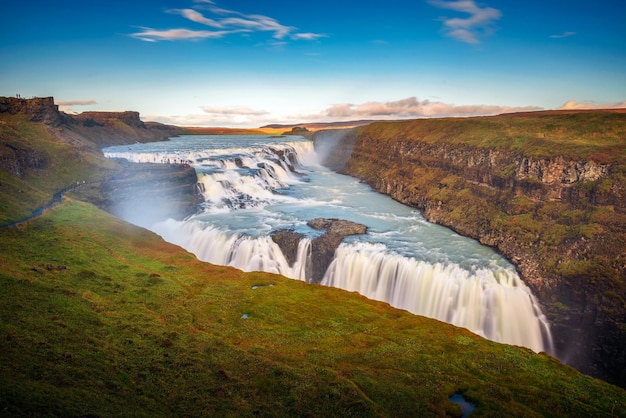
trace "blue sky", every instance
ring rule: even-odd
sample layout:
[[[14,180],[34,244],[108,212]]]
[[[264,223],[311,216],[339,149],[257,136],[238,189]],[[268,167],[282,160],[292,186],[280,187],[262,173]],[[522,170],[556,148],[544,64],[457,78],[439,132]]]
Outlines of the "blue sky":
[[[71,112],[98,110],[138,110],[144,119],[184,125],[257,127],[264,124],[365,119],[398,119],[439,116],[468,116],[524,110],[584,107],[626,107],[626,2],[602,0],[389,0],[381,1],[321,0],[310,2],[267,0],[118,0],[96,1],[61,0],[4,2],[0,19],[0,96],[54,96],[61,109]]]

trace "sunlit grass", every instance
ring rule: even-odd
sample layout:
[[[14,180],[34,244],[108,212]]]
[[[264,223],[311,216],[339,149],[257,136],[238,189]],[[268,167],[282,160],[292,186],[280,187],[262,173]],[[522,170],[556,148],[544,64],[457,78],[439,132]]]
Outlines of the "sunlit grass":
[[[448,143],[486,148],[506,149],[521,152],[525,155],[536,156],[555,156],[580,157],[602,163],[616,161],[624,162],[626,158],[626,113],[599,113],[590,113],[533,115],[472,118],[421,119],[405,122],[379,122],[359,129],[367,136],[380,140],[400,140],[419,141],[432,144],[439,143]]]
[[[185,416],[302,416],[442,416],[453,409],[446,398],[461,390],[485,415],[528,416],[593,416],[626,413],[626,392],[581,374],[544,355],[537,355],[526,349],[496,344],[450,325],[419,317],[341,290],[311,285],[262,272],[245,274],[237,270],[202,263],[179,248],[166,243],[157,236],[113,218],[91,206],[71,201],[25,226],[0,231],[0,348],[4,356],[0,366],[0,407],[14,415]]]

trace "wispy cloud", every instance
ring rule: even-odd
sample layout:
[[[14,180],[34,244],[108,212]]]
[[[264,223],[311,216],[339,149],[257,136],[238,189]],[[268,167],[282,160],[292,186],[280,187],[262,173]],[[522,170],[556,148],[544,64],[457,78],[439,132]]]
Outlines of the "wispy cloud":
[[[151,42],[157,42],[163,40],[175,41],[180,40],[193,40],[214,39],[218,39],[233,33],[242,32],[242,30],[234,31],[216,31],[180,29],[157,30],[150,28],[141,28],[141,31],[131,34],[131,36],[144,41]]]
[[[492,105],[456,105],[438,101],[420,100],[415,97],[410,97],[396,101],[380,102],[374,101],[357,104],[348,103],[336,104],[315,113],[303,114],[286,114],[276,110],[255,109],[245,106],[231,106],[227,107],[209,106],[202,106],[200,112],[194,114],[173,116],[162,116],[148,115],[145,119],[159,122],[183,126],[258,127],[273,123],[294,123],[337,122],[365,119],[378,120],[395,120],[424,118],[485,116],[516,112],[525,112],[543,110],[543,108],[532,106],[519,107]]]
[[[268,115],[269,111],[253,109],[244,106],[236,107],[212,107],[206,106],[201,108],[205,113],[217,115],[245,116],[259,116]]]
[[[269,111],[261,109],[255,109],[245,106],[230,106],[226,107],[212,106],[202,106],[199,113],[183,115],[150,115],[146,116],[146,120],[156,121],[162,123],[183,126],[201,126],[224,127],[258,127],[275,120],[276,116],[272,116]]]
[[[570,37],[576,35],[576,32],[569,32],[569,31],[561,34],[555,35],[551,35],[550,38],[554,38],[557,39]]]
[[[418,100],[415,96],[400,100],[388,102],[368,102],[360,104],[335,104],[323,112],[327,118],[344,120],[369,118],[378,119],[399,119],[433,117],[470,116],[493,115],[504,113],[541,110],[541,108],[532,106],[518,107],[491,105],[456,105],[438,101]]]
[[[179,14],[184,17],[191,21],[204,25],[216,28],[222,28],[225,26],[216,20],[207,18],[197,11],[193,9],[173,9],[168,11],[173,14]]]
[[[75,113],[74,106],[88,106],[97,104],[96,100],[90,99],[85,100],[68,100],[64,101],[60,100],[55,100],[55,104],[58,105],[60,111],[68,113]]]
[[[450,10],[469,15],[463,18],[457,17],[452,18],[446,17],[442,17],[447,35],[460,41],[472,44],[476,44],[480,43],[480,36],[491,33],[493,24],[503,15],[498,9],[490,7],[479,7],[474,0],[427,0],[430,4],[438,8]]]
[[[626,101],[598,104],[597,103],[588,101],[584,102],[578,102],[574,100],[569,100],[560,107],[559,110],[583,110],[587,109],[591,110],[596,109],[609,109],[626,108]]]
[[[82,106],[98,104],[97,103],[96,101],[92,99],[87,99],[89,100],[77,100],[59,101],[55,101],[55,105],[56,104],[60,106],[69,106],[78,105]]]
[[[154,42],[165,40],[173,41],[210,39],[221,38],[234,33],[241,33],[270,32],[273,39],[281,40],[285,39],[298,40],[316,40],[327,35],[309,32],[299,32],[296,27],[283,25],[277,20],[271,17],[258,14],[246,14],[217,7],[215,2],[208,0],[195,0],[196,8],[174,9],[168,10],[168,13],[179,15],[193,23],[221,30],[217,31],[197,30],[185,28],[158,30],[142,26],[141,31],[129,35],[143,41]]]
[[[298,40],[314,40],[322,38],[327,36],[326,34],[306,33],[297,33],[292,35],[291,34],[291,39]]]

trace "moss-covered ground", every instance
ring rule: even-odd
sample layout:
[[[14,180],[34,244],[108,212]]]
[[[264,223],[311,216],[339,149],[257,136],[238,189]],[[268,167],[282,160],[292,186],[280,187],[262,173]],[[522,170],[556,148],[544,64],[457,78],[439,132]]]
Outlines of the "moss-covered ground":
[[[71,200],[26,225],[0,231],[0,412],[20,416],[311,416],[443,416],[456,410],[447,397],[459,391],[477,405],[476,416],[624,416],[626,412],[626,391],[583,375],[546,355],[537,355],[526,349],[489,342],[462,329],[404,312],[344,291],[312,285],[264,273],[247,273],[202,263],[179,248],[162,241],[158,236],[116,219],[88,204]]]
[[[379,140],[411,139],[432,144],[441,143],[448,143],[483,148],[491,148],[516,151],[528,156],[541,157],[562,156],[572,158],[590,159],[599,163],[618,162],[626,162],[626,112],[540,113],[535,113],[504,115],[492,117],[421,119],[410,121],[377,123],[358,129]]]

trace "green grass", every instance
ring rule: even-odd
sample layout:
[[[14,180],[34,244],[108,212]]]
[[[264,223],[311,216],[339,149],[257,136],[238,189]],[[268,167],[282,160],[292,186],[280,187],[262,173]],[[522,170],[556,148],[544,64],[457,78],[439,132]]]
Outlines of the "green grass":
[[[1,114],[0,119],[0,157],[12,157],[12,148],[16,148],[26,153],[35,153],[43,161],[40,168],[25,169],[19,177],[0,169],[0,225],[7,224],[30,216],[33,209],[48,202],[56,192],[78,182],[101,179],[115,169],[115,164],[105,158],[95,145],[85,141],[76,143],[62,142],[52,132],[57,128],[49,128],[44,125],[28,122],[24,115],[15,115]]]
[[[0,231],[0,349],[4,355],[0,367],[0,410],[15,416],[77,416],[85,414],[107,416],[442,416],[454,409],[446,399],[459,390],[477,405],[476,416],[623,416],[626,412],[626,391],[581,374],[545,355],[537,355],[525,349],[489,342],[462,329],[404,312],[348,292],[304,283],[265,273],[246,273],[200,262],[179,248],[163,242],[158,236],[117,220],[87,204],[70,201],[25,226]]]
[[[511,150],[535,157],[565,156],[575,158],[591,159],[599,163],[618,162],[626,162],[626,113],[596,113],[553,114],[514,116],[464,118],[426,119],[398,122],[379,122],[358,129],[362,135],[384,141],[398,139],[423,142],[431,144],[448,143],[478,147]]]

